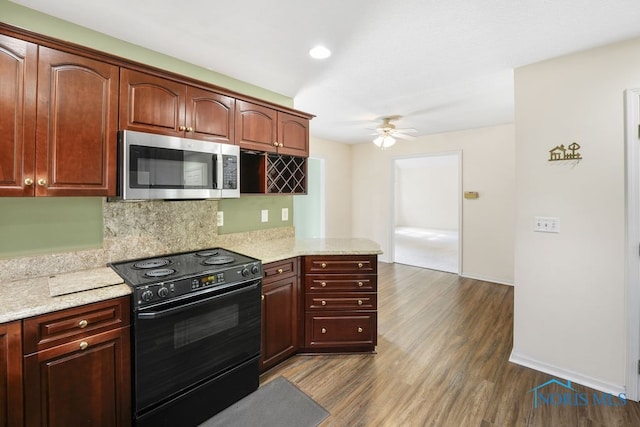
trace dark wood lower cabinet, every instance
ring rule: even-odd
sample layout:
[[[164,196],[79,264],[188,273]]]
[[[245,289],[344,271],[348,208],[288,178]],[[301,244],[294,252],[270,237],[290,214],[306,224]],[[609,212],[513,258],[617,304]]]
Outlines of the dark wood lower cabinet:
[[[126,297],[53,313],[25,320],[25,352],[34,343],[38,343],[38,351],[24,355],[25,425],[29,427],[109,426],[131,426],[131,355],[128,297]],[[44,330],[51,333],[38,335],[34,332]],[[110,323],[118,326],[107,327]]]
[[[296,353],[299,347],[298,333],[299,327],[299,290],[300,282],[298,274],[298,258],[294,258],[283,261],[265,264],[263,268],[265,277],[263,284],[262,303],[263,315],[262,330],[261,371],[267,370]]]
[[[0,324],[0,427],[23,426],[23,403],[22,368],[22,329],[20,320],[10,323]]]

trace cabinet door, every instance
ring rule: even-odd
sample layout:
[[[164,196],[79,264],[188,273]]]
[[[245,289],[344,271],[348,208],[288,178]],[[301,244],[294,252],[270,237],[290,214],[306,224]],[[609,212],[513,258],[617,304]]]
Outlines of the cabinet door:
[[[277,113],[275,110],[245,101],[236,100],[236,144],[245,149],[272,152],[276,152]]]
[[[130,359],[129,327],[109,331],[25,356],[25,417],[27,426],[77,426],[81,425],[106,426],[125,426],[131,424]]]
[[[120,129],[124,129],[178,136],[183,136],[186,128],[185,117],[185,107],[186,88],[184,84],[128,69],[122,67],[120,78]]]
[[[118,66],[43,47],[39,47],[38,90],[35,191],[37,196],[114,196],[116,192],[118,89]]]
[[[36,94],[37,64],[37,46],[33,44],[6,36],[0,34],[0,196],[26,196],[34,194],[33,185],[25,185],[25,179],[33,179],[34,174]]]
[[[185,136],[189,138],[218,142],[223,143],[234,144],[235,99],[227,96],[203,89],[187,86],[186,93],[186,131]]]
[[[309,120],[301,117],[286,113],[278,112],[278,130],[277,137],[279,145],[278,153],[282,154],[298,156],[308,157],[309,153]]]
[[[263,286],[263,323],[261,361],[261,370],[265,370],[294,354],[298,349],[298,323],[297,319],[298,307],[298,293],[297,289],[299,281],[297,275]]]
[[[23,389],[22,366],[21,325],[20,321],[0,325],[0,426],[19,426],[23,425]]]

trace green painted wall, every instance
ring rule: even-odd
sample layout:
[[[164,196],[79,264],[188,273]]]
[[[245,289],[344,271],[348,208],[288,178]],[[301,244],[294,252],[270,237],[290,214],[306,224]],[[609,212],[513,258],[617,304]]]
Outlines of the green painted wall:
[[[102,214],[100,198],[0,198],[0,258],[100,247],[102,246]],[[18,5],[5,0],[0,0],[0,21],[41,34],[64,40],[211,83],[234,91],[289,107],[293,107],[293,100],[288,97],[132,44]],[[226,210],[225,226],[219,229],[220,234],[288,226],[292,225],[293,207],[291,196],[273,197],[259,197],[250,196],[235,200],[221,201],[220,206]],[[260,222],[260,209],[269,209],[270,220],[267,224]],[[289,221],[281,222],[280,210],[283,206],[289,208]]]
[[[48,197],[8,198],[0,198],[0,258],[6,258],[25,255],[33,255],[54,252],[98,248],[102,247],[103,230],[102,199],[93,197],[74,198],[58,197]]]
[[[227,234],[245,231],[250,231],[289,226],[293,225],[293,196],[244,196],[239,199],[226,199],[218,201],[218,211],[224,212],[224,225],[218,228],[218,234]],[[268,222],[265,223],[261,222],[261,210],[268,210]],[[281,208],[288,208],[288,221],[282,221]]]

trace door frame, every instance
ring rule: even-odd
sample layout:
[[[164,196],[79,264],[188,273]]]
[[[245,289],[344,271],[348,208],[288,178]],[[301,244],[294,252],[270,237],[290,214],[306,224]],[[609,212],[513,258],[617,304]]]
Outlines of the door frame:
[[[391,184],[390,192],[391,196],[390,210],[389,243],[390,262],[395,263],[395,246],[396,200],[396,168],[398,160],[434,157],[453,155],[457,156],[458,178],[458,238],[458,261],[457,270],[454,274],[460,275],[462,271],[462,265],[463,259],[462,255],[463,249],[463,207],[462,192],[463,184],[462,159],[463,155],[462,150],[447,151],[427,153],[423,153],[405,156],[395,156],[390,159],[391,164],[390,169],[391,178],[389,181]]]
[[[640,99],[640,89],[630,89],[625,91],[625,152],[626,162],[625,185],[626,189],[625,242],[626,261],[625,274],[627,313],[627,332],[626,397],[631,400],[638,401],[640,397],[640,383],[639,379],[640,357],[640,219]]]

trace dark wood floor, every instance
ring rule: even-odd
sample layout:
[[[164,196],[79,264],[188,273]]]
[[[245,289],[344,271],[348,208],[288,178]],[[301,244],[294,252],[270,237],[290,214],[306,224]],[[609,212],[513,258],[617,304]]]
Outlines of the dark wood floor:
[[[312,355],[296,356],[264,374],[261,379],[262,384],[281,375],[288,379],[324,407],[331,414],[321,426],[575,426],[640,426],[640,404],[628,401],[625,406],[613,407],[590,403],[585,406],[540,405],[535,409],[531,390],[554,377],[507,362],[512,344],[513,304],[513,287],[462,278],[452,274],[396,264],[379,263],[379,322],[377,354],[337,355],[324,356]],[[573,383],[576,392],[592,394],[596,391]],[[564,393],[560,386],[550,385],[548,393]]]

